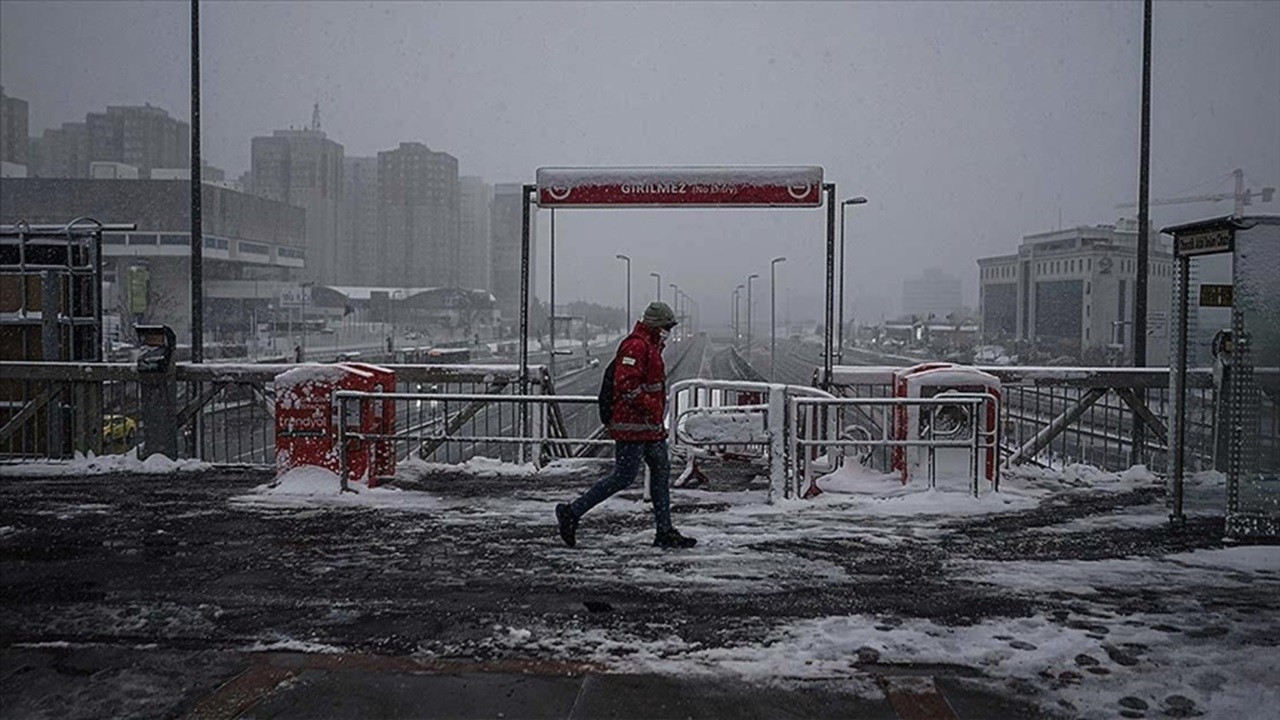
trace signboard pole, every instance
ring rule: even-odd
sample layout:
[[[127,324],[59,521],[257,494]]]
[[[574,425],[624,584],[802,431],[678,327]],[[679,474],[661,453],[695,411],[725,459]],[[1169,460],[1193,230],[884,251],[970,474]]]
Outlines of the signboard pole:
[[[834,353],[833,342],[834,335],[833,330],[834,277],[835,233],[836,215],[835,211],[836,197],[836,183],[827,183],[823,185],[826,193],[827,225],[826,254],[826,275],[824,351],[823,363],[824,371],[824,389],[829,391],[832,381]]]
[[[529,336],[530,262],[531,198],[537,189],[535,184],[526,184],[522,186],[521,200],[522,204],[521,269],[521,280],[519,314],[520,319],[519,378],[521,395],[529,395],[529,360],[528,356]],[[528,403],[520,403],[520,424],[522,436],[527,438],[530,431]],[[527,446],[521,443],[519,451],[521,462],[527,461]]]

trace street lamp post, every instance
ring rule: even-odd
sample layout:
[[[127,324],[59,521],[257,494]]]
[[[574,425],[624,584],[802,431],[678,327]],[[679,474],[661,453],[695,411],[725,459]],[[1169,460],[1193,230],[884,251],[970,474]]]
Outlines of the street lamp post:
[[[747,279],[746,337],[746,355],[749,364],[750,358],[752,338],[752,280],[759,277],[759,273],[752,273]]]
[[[732,325],[733,323],[733,347],[737,347],[741,335],[740,324],[740,320],[741,314],[738,301],[742,291],[747,286],[740,284],[736,286],[733,294],[734,300]]]
[[[840,208],[840,243],[839,247],[840,265],[838,297],[839,301],[838,315],[837,354],[838,361],[843,365],[843,350],[844,308],[845,304],[844,293],[844,283],[846,262],[845,257],[845,206],[850,205],[858,205],[867,203],[866,197],[859,196],[842,201]]]
[[[660,273],[655,272],[651,272],[650,276],[656,278],[656,301],[661,301],[661,290],[662,284],[661,277]]]
[[[623,327],[623,332],[627,331],[634,319],[631,314],[631,259],[628,255],[616,254],[616,259],[623,260],[626,264],[626,318]]]
[[[678,321],[680,315],[680,295],[681,293],[676,283],[669,283],[668,286],[673,290],[672,299],[673,297],[672,303],[673,311]],[[678,330],[676,334],[680,334]]]
[[[785,257],[778,257],[771,260],[770,265],[770,334],[771,338],[770,347],[770,380],[776,382],[776,264],[787,261]]]

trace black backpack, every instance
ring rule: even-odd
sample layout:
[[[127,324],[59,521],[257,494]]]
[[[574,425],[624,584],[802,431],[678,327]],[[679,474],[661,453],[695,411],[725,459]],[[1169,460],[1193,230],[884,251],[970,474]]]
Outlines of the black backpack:
[[[610,423],[614,398],[614,374],[616,361],[616,357],[605,367],[597,400],[598,411],[601,423],[606,426]]]

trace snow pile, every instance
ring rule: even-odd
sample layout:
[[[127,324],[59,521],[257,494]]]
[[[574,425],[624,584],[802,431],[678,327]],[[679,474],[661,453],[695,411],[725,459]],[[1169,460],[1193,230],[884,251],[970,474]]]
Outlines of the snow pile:
[[[696,443],[748,444],[769,442],[769,436],[764,423],[764,413],[740,412],[695,412],[686,416],[681,425],[682,435]]]
[[[339,476],[328,469],[316,466],[302,465],[289,470],[265,487],[270,488],[263,494],[280,495],[303,496],[333,495],[339,492],[341,485]]]
[[[312,383],[336,383],[344,377],[350,371],[342,366],[313,363],[304,363],[274,377],[273,383],[277,392],[300,385]]]
[[[230,498],[232,506],[251,507],[367,506],[410,511],[438,510],[443,505],[437,497],[416,491],[407,491],[392,487],[369,488],[359,483],[349,483],[350,492],[342,493],[339,475],[325,468],[306,465],[293,468],[278,477],[273,481],[257,487],[246,494]]]
[[[194,472],[212,469],[211,463],[193,459],[174,460],[162,455],[154,454],[144,460],[137,458],[138,448],[133,448],[128,453],[98,456],[91,452],[86,455],[77,452],[71,460],[47,460],[18,464],[5,464],[0,474],[11,477],[76,477],[112,474],[161,475],[182,472]]]
[[[981,481],[979,497],[973,497],[969,478],[939,477],[933,489],[925,480],[915,480],[904,485],[897,473],[882,473],[864,467],[850,459],[837,471],[817,478],[817,485],[824,492],[811,502],[820,505],[847,505],[852,509],[870,514],[891,516],[921,514],[969,515],[1024,510],[1037,506],[1041,498],[1039,493],[1029,493],[1003,486],[1000,493],[991,492],[988,482]]]

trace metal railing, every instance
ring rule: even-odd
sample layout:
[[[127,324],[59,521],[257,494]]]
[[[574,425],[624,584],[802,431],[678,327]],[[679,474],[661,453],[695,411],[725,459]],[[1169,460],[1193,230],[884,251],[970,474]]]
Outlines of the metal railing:
[[[839,398],[795,397],[790,402],[790,448],[792,485],[788,495],[809,497],[817,492],[816,474],[836,472],[844,464],[849,449],[859,451],[859,462],[867,465],[873,452],[898,452],[897,463],[905,478],[910,467],[921,465],[930,488],[937,486],[939,450],[963,450],[966,455],[965,471],[969,477],[971,493],[978,496],[981,476],[988,474],[993,491],[999,488],[999,469],[996,461],[999,445],[999,426],[986,419],[995,415],[999,402],[995,396],[983,393],[951,393],[928,398]],[[909,424],[917,428],[916,437],[904,437],[894,429],[908,426],[903,420],[914,411]]]
[[[555,431],[556,415],[563,406],[596,405],[597,398],[589,396],[522,395],[500,395],[465,393],[386,393],[343,390],[333,394],[334,417],[341,419],[336,423],[336,443],[339,449],[344,489],[348,478],[348,456],[352,449],[361,445],[382,444],[400,460],[408,458],[429,459],[445,446],[458,446],[460,454],[469,457],[483,456],[508,461],[525,461],[540,466],[550,458],[568,453],[554,453],[552,448],[572,448],[576,446],[611,446],[614,441],[587,436],[569,437]],[[389,404],[396,418],[414,418],[408,425],[384,429],[364,429],[357,421],[369,403]],[[497,412],[500,418],[490,430],[463,422],[473,409]]]
[[[1170,402],[1168,368],[1084,368],[985,366],[977,368],[1002,380],[1000,420],[1003,455],[1014,464],[1027,463],[1058,466],[1079,462],[1115,472],[1140,463],[1157,472],[1168,472],[1170,464],[1166,423]],[[1188,468],[1206,471],[1215,467],[1215,443],[1221,405],[1211,370],[1203,369],[1188,372],[1188,429],[1186,441]],[[871,382],[854,381],[880,370],[887,377],[896,367],[845,366],[833,369],[831,392],[842,397],[890,397],[893,392],[888,380]],[[1264,398],[1259,417],[1264,457],[1280,458],[1280,411],[1272,400]],[[1135,413],[1143,417],[1149,429],[1141,448],[1134,447],[1132,429]],[[815,384],[822,382],[821,369],[815,375]]]
[[[74,453],[121,454],[142,446],[148,433],[142,410],[143,384],[150,382],[173,383],[176,400],[169,419],[178,430],[179,456],[200,458],[218,464],[272,465],[275,461],[274,377],[297,366],[292,364],[223,365],[178,363],[170,374],[152,375],[138,372],[132,363],[96,363],[0,362],[0,461],[9,462],[70,458]],[[513,365],[394,365],[398,392],[430,392],[455,396],[473,394],[491,398],[513,396],[518,388],[518,368]],[[471,403],[454,418],[457,433],[495,435],[510,422],[510,413]],[[533,391],[554,396],[554,384],[541,365],[530,368]],[[454,444],[443,444],[432,451],[430,458],[442,462],[459,462],[468,458]],[[422,419],[407,409],[398,422],[405,427]],[[561,431],[558,409],[550,422],[553,436]]]

